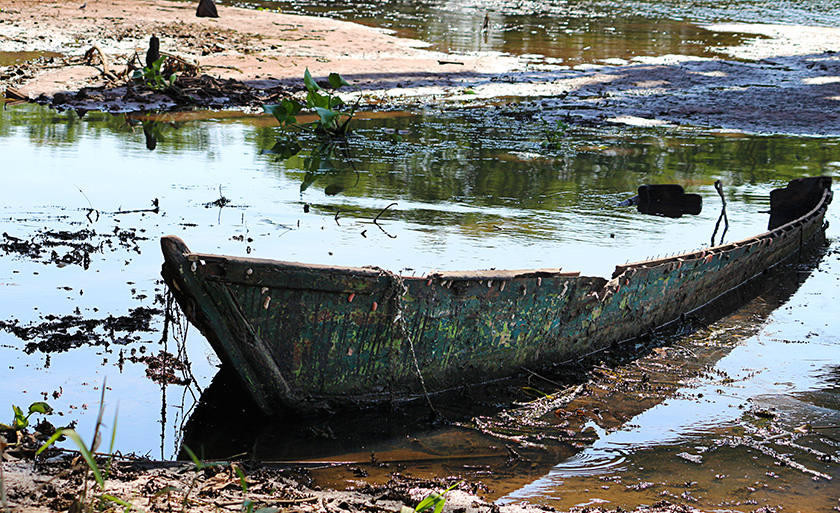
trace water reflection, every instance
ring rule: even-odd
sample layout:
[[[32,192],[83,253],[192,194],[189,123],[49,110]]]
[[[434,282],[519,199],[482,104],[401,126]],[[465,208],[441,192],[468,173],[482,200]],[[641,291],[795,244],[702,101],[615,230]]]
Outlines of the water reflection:
[[[622,429],[603,433],[598,441],[573,458],[561,462],[545,475],[499,500],[504,504],[523,500],[564,508],[593,500],[624,508],[655,502],[664,497],[692,503],[699,508],[731,507],[750,510],[758,506],[799,510],[831,509],[834,505],[830,481],[839,477],[837,439],[840,434],[840,399],[836,385],[837,359],[840,355],[840,343],[835,324],[819,311],[833,300],[819,292],[821,280],[809,280],[798,289],[782,287],[762,296],[767,304],[753,303],[733,318],[723,321],[698,338],[706,344],[740,344],[713,366],[713,371],[689,382],[662,403],[630,419]],[[840,268],[835,239],[827,256],[813,272],[826,278],[836,279]],[[773,312],[766,326],[744,337],[741,318]],[[789,492],[796,489],[810,489],[808,496]],[[611,457],[622,460],[621,465],[610,465]],[[784,290],[794,293],[789,299]]]
[[[272,148],[282,134],[272,117],[225,113],[152,113],[134,116],[53,111],[36,105],[11,106],[0,113],[0,146],[7,169],[26,170],[5,175],[0,233],[26,241],[41,233],[89,231],[97,251],[89,252],[89,267],[41,261],[5,251],[0,254],[3,321],[26,325],[71,315],[83,321],[125,316],[138,307],[160,308],[158,237],[178,233],[196,250],[329,264],[375,265],[411,274],[436,269],[558,267],[601,275],[611,274],[614,264],[705,245],[719,214],[713,210],[675,220],[643,215],[615,205],[645,183],[677,183],[708,201],[720,201],[712,185],[719,178],[726,184],[731,241],[766,230],[767,191],[796,177],[836,173],[840,152],[836,139],[712,135],[637,129],[570,129],[565,137],[568,144],[557,150],[543,147],[543,126],[528,104],[513,104],[480,111],[433,111],[362,115],[357,120],[357,137],[347,139],[352,166],[338,174],[323,173],[309,187],[304,154],[279,161],[259,149]],[[0,394],[16,404],[29,404],[32,395],[63,387],[65,394],[55,408],[87,425],[91,415],[79,405],[96,403],[99,394],[89,389],[105,373],[111,389],[106,400],[120,403],[127,422],[161,422],[161,390],[145,376],[145,364],[120,361],[119,353],[160,354],[163,317],[156,312],[149,320],[150,331],[119,346],[105,336],[102,345],[77,347],[62,353],[25,352],[26,342],[5,331],[0,332],[0,354],[8,380],[0,383]],[[186,337],[196,382],[203,388],[217,371],[199,335]],[[129,430],[119,434],[121,450],[145,453],[161,445],[155,433]],[[184,419],[183,407],[167,403],[166,458],[176,452],[174,418]],[[142,122],[158,122],[163,137],[150,152]],[[168,388],[168,401],[191,393],[177,386]],[[121,247],[121,237],[132,237],[131,250]],[[56,246],[59,260],[73,248]],[[403,142],[393,143],[389,133],[402,133]],[[225,208],[206,208],[223,198]]]
[[[717,33],[701,28],[701,24],[725,21],[764,23],[771,19],[776,23],[836,26],[840,2],[778,2],[758,8],[747,0],[732,0],[725,2],[692,2],[690,7],[683,3],[636,0],[630,2],[574,0],[566,2],[532,0],[528,1],[458,2],[443,0],[395,0],[375,3],[343,0],[327,4],[303,0],[246,0],[238,4],[280,10],[286,13],[322,15],[395,30],[397,35],[421,40],[430,44],[432,49],[447,52],[499,52],[529,57],[535,64],[542,63],[574,65],[596,62],[622,62],[637,56],[658,56],[670,54],[697,56],[714,56],[713,48],[737,45],[755,36]]]
[[[639,187],[637,196],[620,202],[619,206],[628,206],[635,205],[639,213],[650,215],[659,215],[671,218],[680,218],[683,214],[696,215],[700,214],[702,210],[702,197],[697,194],[686,194],[682,186],[675,184],[664,184],[650,185],[646,184]]]

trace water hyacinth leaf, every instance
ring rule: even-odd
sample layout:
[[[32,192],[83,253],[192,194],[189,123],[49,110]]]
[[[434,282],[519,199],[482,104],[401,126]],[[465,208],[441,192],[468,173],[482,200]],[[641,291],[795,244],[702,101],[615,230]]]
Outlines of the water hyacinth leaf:
[[[272,148],[268,150],[260,150],[260,154],[268,154],[277,155],[279,160],[286,160],[299,153],[303,149],[298,142],[290,139],[285,139],[283,140],[278,140]]]
[[[321,90],[321,88],[315,81],[309,71],[307,67],[304,76],[304,81],[306,89],[311,93]]]
[[[314,91],[309,91],[307,94],[307,108],[329,108],[330,104],[330,98],[319,93]]]
[[[316,113],[319,115],[322,128],[327,129],[334,124],[336,119],[341,115],[341,113],[324,108],[315,108]]]
[[[300,192],[303,193],[308,187],[314,183],[317,177],[317,174],[310,171],[306,173],[300,187]]]
[[[334,72],[330,73],[328,78],[330,85],[330,87],[334,89],[338,89],[343,86],[351,86],[340,74]]]
[[[53,408],[49,404],[45,402],[35,402],[30,405],[29,410],[29,414],[36,413],[48,414],[53,412]]]
[[[27,417],[23,412],[22,409],[17,406],[13,405],[14,416],[13,429],[25,429],[29,425]]]
[[[153,71],[157,74],[159,74],[161,68],[166,56],[161,56],[160,58],[153,62]]]
[[[263,110],[268,113],[272,114],[282,126],[294,123],[297,123],[295,116],[299,113],[303,106],[298,102],[286,99],[279,104],[271,105],[264,105]]]
[[[320,166],[320,156],[312,156],[304,158],[304,168],[311,172],[317,171]]]
[[[342,186],[337,184],[329,184],[325,189],[325,194],[329,196],[333,196],[338,194],[344,191],[346,189]]]

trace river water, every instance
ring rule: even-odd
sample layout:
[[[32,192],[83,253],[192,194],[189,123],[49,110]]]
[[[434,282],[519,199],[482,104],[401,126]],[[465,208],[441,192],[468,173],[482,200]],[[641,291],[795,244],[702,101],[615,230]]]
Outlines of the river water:
[[[217,372],[217,359],[196,330],[164,322],[166,295],[160,279],[159,236],[176,233],[195,251],[342,265],[374,265],[409,274],[482,268],[561,267],[607,277],[615,264],[708,246],[721,208],[714,181],[724,183],[730,227],[723,239],[730,242],[766,230],[769,191],[796,177],[840,174],[840,138],[723,133],[690,128],[571,127],[558,148],[547,148],[541,117],[513,102],[485,109],[450,108],[360,116],[349,144],[330,155],[335,166],[307,173],[304,159],[317,153],[316,141],[304,140],[302,155],[283,162],[267,152],[282,135],[273,118],[232,112],[119,115],[52,111],[35,105],[9,106],[0,113],[0,150],[3,156],[0,270],[0,378],[0,421],[11,422],[11,407],[45,399],[56,409],[53,424],[76,422],[83,437],[89,440],[105,381],[105,419],[117,418],[118,450],[165,459],[176,457],[185,435],[215,457],[251,450],[259,459],[334,460],[368,463],[372,452],[396,465],[413,461],[416,473],[466,472],[493,485],[489,496],[503,503],[526,501],[561,508],[582,504],[635,507],[665,499],[749,511],[763,504],[797,510],[828,510],[839,505],[836,483],[840,450],[840,326],[833,312],[840,287],[838,212],[829,209],[828,246],[797,272],[803,279],[774,297],[767,296],[697,336],[697,348],[719,343],[727,349],[709,360],[710,373],[682,383],[672,396],[616,426],[593,420],[588,426],[598,440],[584,447],[560,446],[526,452],[533,464],[508,472],[478,463],[504,450],[505,441],[471,430],[469,422],[448,428],[384,429],[374,437],[346,440],[342,433],[312,427],[293,444],[313,447],[309,455],[266,439],[271,427],[261,424],[212,444],[182,429]],[[836,24],[838,9],[833,3],[693,3],[690,8],[678,3],[425,3],[361,4],[333,3],[329,14],[398,30],[399,34],[429,41],[441,50],[510,52],[572,65],[634,55],[676,53],[708,57],[709,46],[737,44],[704,31],[702,23],[724,21]],[[678,183],[703,197],[703,213],[678,219],[647,216],[618,205],[644,183]],[[287,12],[322,12],[324,8],[301,3],[268,3]],[[349,475],[333,469],[318,476],[325,482],[345,483]],[[451,411],[452,420],[495,413]],[[492,29],[490,39],[478,35],[486,17]],[[228,410],[231,423],[242,425],[241,410]],[[143,128],[157,137],[153,151]],[[756,415],[766,409],[772,421]]]

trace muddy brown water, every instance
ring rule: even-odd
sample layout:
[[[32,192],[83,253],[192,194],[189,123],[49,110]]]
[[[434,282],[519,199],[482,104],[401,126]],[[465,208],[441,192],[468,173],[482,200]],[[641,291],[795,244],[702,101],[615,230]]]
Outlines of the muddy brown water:
[[[51,57],[60,57],[61,54],[53,52],[7,52],[0,52],[0,67],[11,66],[20,62],[29,61],[44,57],[48,58]]]
[[[534,64],[547,63],[575,66],[580,64],[614,62],[640,57],[672,54],[705,57],[715,56],[714,47],[737,45],[757,37],[749,34],[722,34],[703,27],[708,24],[726,21],[821,26],[837,26],[840,2],[796,2],[788,1],[759,4],[745,0],[680,2],[635,0],[626,2],[581,0],[559,1],[530,0],[526,1],[501,0],[478,2],[454,2],[442,0],[422,0],[369,2],[349,0],[325,3],[306,0],[247,0],[236,4],[310,15],[323,15],[393,30],[398,35],[424,41],[433,49],[453,53],[485,52],[489,54],[502,53],[528,57]]]

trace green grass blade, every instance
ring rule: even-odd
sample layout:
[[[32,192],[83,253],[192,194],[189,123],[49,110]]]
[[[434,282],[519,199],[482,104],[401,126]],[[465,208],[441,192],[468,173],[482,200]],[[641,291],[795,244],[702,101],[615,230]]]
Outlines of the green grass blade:
[[[92,453],[84,443],[76,431],[71,429],[66,429],[63,433],[75,443],[89,467],[93,473],[96,481],[102,490],[104,488],[105,483],[99,468]]]
[[[124,511],[127,512],[133,509],[136,509],[134,505],[126,501],[116,497],[109,494],[102,494],[100,497],[102,500],[112,502],[116,504],[120,505],[126,508]]]
[[[58,429],[40,448],[36,451],[35,456],[37,456],[41,453],[46,450],[57,440],[64,435],[64,429]]]
[[[240,481],[240,485],[243,493],[248,493],[248,485],[244,474],[240,467],[233,465],[232,466]]]
[[[109,447],[108,456],[108,460],[103,474],[105,478],[110,474],[110,470],[114,459],[114,449],[116,436],[117,426],[119,407],[117,406],[114,417],[110,443]]]
[[[196,470],[201,470],[204,466],[202,462],[200,461],[196,455],[188,446],[184,445],[183,446],[183,447],[186,451],[195,465],[196,466]]]

